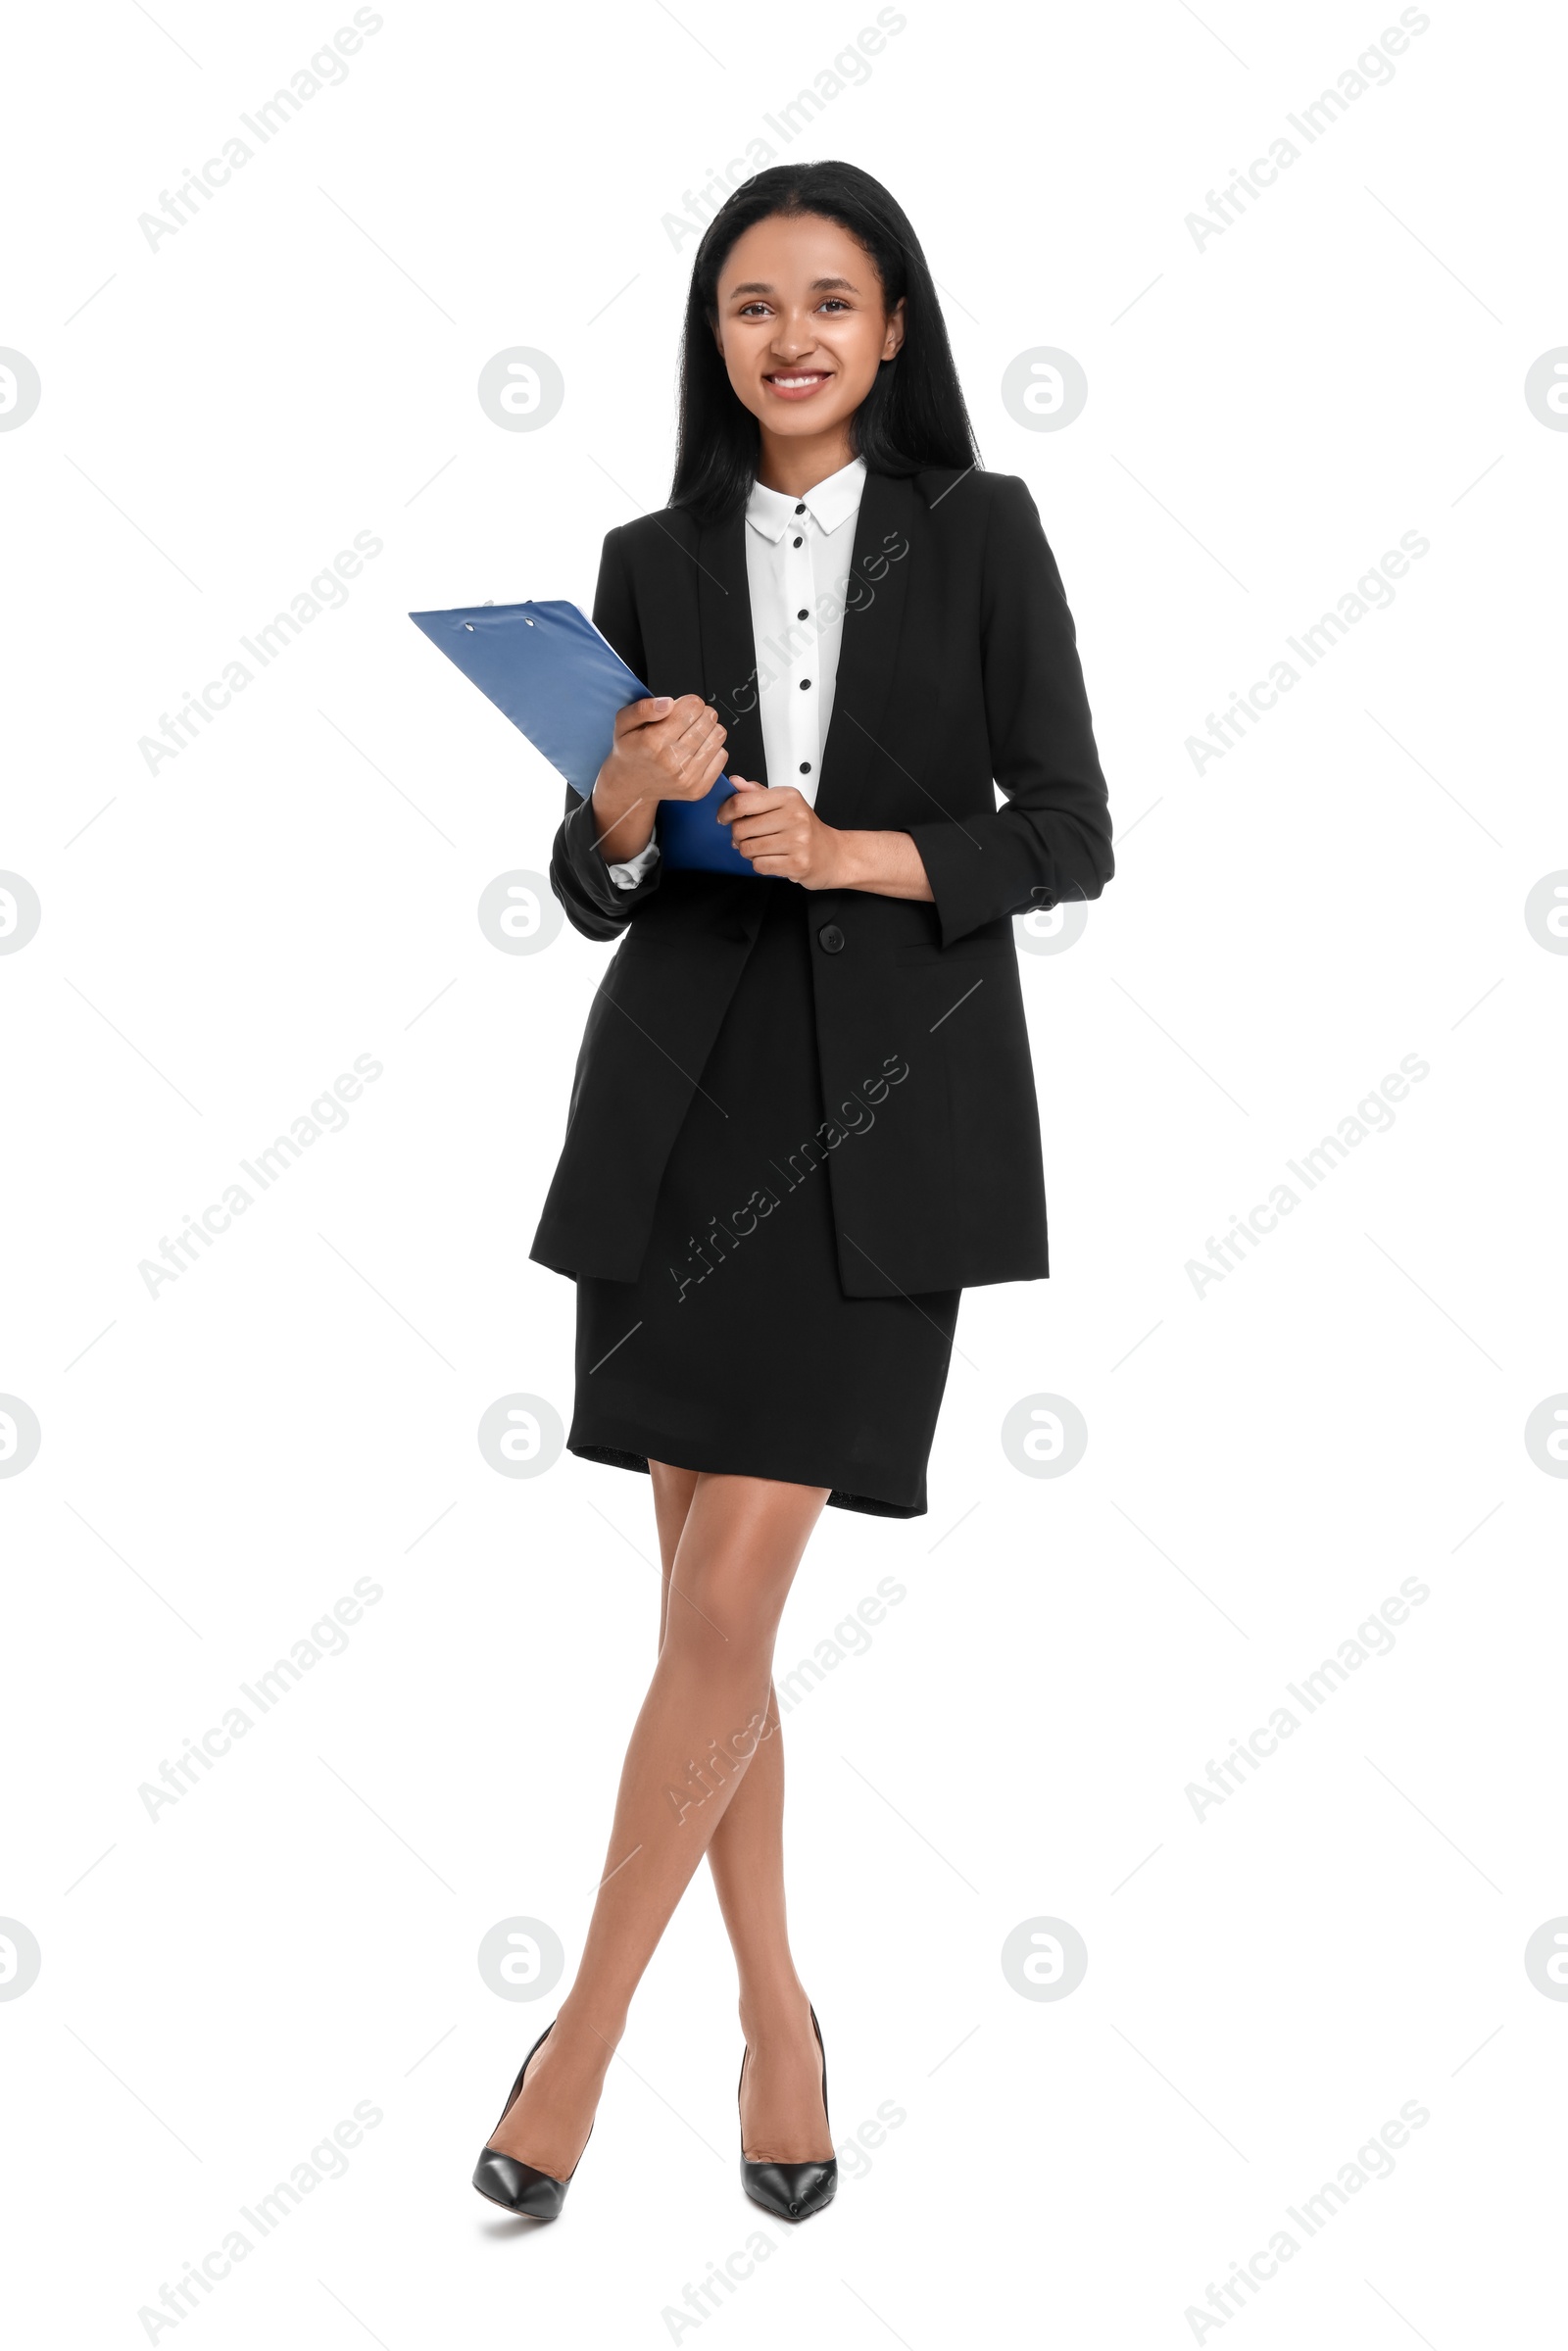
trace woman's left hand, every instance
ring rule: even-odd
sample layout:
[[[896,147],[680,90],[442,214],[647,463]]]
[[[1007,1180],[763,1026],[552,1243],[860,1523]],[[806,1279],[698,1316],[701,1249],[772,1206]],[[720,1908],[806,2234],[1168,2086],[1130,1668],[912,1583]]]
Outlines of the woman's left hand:
[[[823,822],[796,787],[768,788],[732,775],[737,790],[715,811],[719,822],[732,824],[734,845],[760,875],[788,878],[808,889],[832,888],[843,882],[842,834]]]

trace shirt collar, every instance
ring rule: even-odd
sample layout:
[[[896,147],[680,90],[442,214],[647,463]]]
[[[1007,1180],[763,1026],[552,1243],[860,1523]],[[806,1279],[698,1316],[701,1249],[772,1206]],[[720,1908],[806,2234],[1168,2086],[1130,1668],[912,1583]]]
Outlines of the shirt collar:
[[[770,542],[777,544],[796,515],[797,505],[804,504],[809,516],[824,533],[831,533],[858,511],[866,470],[863,460],[858,458],[808,491],[799,500],[755,481],[745,509],[747,521]]]

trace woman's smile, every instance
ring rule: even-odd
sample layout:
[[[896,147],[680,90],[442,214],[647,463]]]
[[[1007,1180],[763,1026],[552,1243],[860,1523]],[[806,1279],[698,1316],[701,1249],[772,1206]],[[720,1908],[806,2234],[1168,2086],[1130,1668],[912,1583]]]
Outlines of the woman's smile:
[[[830,379],[830,371],[823,369],[778,369],[763,375],[763,381],[775,396],[793,400],[807,399]]]

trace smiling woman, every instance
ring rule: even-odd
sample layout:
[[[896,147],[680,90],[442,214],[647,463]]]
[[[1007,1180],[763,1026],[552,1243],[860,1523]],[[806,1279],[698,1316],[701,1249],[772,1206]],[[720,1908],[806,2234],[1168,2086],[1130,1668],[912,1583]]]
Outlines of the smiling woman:
[[[530,1254],[576,1281],[576,1393],[568,1448],[580,1458],[650,1476],[664,1580],[658,1663],[626,1753],[611,1838],[574,1985],[525,2062],[473,2176],[480,2192],[511,2211],[553,2220],[580,2158],[633,1992],[685,1886],[706,1854],[737,1964],[745,2049],[738,2093],[745,2193],[787,2222],[821,2211],[838,2184],[821,2035],[784,1924],[782,1729],[771,1665],[781,1610],[822,1507],[897,1520],[918,1518],[963,1288],[1048,1273],[1039,1124],[1010,916],[1098,895],[1112,872],[1105,795],[1062,586],[1024,483],[982,473],[932,281],[911,224],[885,189],[851,165],[826,163],[764,171],[721,207],[695,257],[682,361],[680,433],[669,508],[608,534],[593,618],[651,693],[617,714],[613,744],[587,799],[569,788],[550,879],[571,921],[589,939],[622,939],[589,1011],[563,1150]],[[704,799],[722,774],[735,787],[720,808],[749,874],[665,869],[654,828],[661,803]]]

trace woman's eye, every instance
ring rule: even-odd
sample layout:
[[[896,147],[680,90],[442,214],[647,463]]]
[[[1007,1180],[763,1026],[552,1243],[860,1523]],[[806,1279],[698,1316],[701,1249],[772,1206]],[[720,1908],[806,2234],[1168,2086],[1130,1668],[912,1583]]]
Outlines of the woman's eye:
[[[848,304],[841,299],[835,297],[826,299],[820,307],[825,310],[848,310]]]

